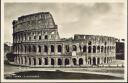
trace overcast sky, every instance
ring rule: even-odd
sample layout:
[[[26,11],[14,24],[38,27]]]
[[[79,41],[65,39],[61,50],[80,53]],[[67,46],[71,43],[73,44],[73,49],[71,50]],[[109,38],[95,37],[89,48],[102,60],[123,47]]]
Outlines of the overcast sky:
[[[73,37],[74,34],[97,35],[105,35],[112,36],[118,38],[125,38],[125,36],[124,29],[125,31],[124,22],[124,14],[123,10],[124,8],[124,4],[122,3],[6,3],[4,6],[4,19],[5,17],[4,24],[4,31],[5,29],[4,36],[5,42],[12,42],[12,22],[13,20],[17,20],[17,18],[23,15],[40,12],[50,12],[52,15],[55,21],[55,22],[58,26],[58,30],[61,38],[66,37]]]

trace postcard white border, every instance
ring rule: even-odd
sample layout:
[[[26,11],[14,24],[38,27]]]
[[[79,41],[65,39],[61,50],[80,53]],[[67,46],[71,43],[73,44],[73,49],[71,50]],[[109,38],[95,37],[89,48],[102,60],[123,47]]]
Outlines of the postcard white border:
[[[2,0],[1,3],[1,81],[4,82],[127,82],[127,0]],[[125,64],[124,62],[125,66],[125,74],[124,72],[125,77],[124,80],[24,80],[26,79],[21,80],[15,79],[17,80],[8,80],[4,79],[4,62],[3,64],[4,60],[4,3],[16,3],[14,2],[20,3],[27,2],[25,3],[31,2],[36,3],[34,2],[44,3],[49,2],[64,3],[70,3],[74,2],[76,3],[80,3],[91,2],[89,3],[93,2],[91,3],[96,2],[100,2],[98,3],[102,2],[106,2],[110,3],[117,2],[115,3],[121,2],[125,4],[125,8],[124,13],[125,11],[125,18],[124,16],[125,22],[125,28],[126,26],[124,34],[125,33],[126,33],[125,42]]]

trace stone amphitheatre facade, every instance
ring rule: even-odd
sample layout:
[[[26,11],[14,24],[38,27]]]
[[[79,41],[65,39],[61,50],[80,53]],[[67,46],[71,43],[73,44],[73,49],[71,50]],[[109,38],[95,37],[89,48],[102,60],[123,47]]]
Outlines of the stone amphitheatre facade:
[[[60,38],[57,25],[56,25],[52,16],[49,12],[38,12],[40,13],[36,13],[23,16],[19,17],[18,20],[14,20],[13,23],[13,54],[15,54],[14,62],[16,65],[34,67],[83,67],[94,66],[92,65],[98,66],[111,63],[115,58],[116,54],[115,55],[116,43],[117,39],[113,37],[104,36],[94,35],[86,35],[76,34],[75,33],[74,38],[65,39],[67,38]]]

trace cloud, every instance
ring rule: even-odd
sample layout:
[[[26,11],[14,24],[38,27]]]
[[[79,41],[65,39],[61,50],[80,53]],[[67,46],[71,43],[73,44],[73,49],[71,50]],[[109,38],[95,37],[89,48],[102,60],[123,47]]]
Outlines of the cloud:
[[[124,22],[124,18],[123,20],[124,12],[122,11],[124,8],[124,4],[120,3],[6,3],[5,6],[5,12],[4,10],[5,18],[5,31],[8,33],[5,33],[5,41],[11,41],[12,39],[12,20],[16,19],[21,16],[24,15],[45,11],[47,12],[47,11],[51,13],[52,14],[55,21],[55,22],[58,26],[60,37],[69,37],[79,33],[80,34],[97,34],[108,35],[116,37],[124,37],[123,32],[124,34],[124,26],[123,28]]]

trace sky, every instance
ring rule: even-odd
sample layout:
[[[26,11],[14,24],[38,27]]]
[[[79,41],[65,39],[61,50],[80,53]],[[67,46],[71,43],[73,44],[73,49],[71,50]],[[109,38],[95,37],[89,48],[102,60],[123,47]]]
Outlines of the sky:
[[[12,22],[13,20],[17,20],[20,16],[26,15],[39,12],[50,12],[52,15],[56,24],[58,25],[58,29],[60,37],[62,38],[66,38],[73,37],[74,34],[78,34],[93,35],[101,35],[110,36],[118,38],[125,38],[126,33],[125,35],[124,18],[124,4],[122,3],[5,3],[4,6],[4,42],[12,42],[12,32],[13,34]]]

